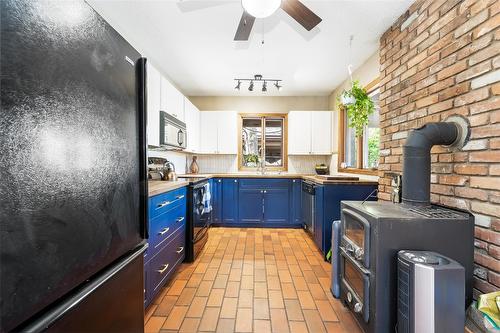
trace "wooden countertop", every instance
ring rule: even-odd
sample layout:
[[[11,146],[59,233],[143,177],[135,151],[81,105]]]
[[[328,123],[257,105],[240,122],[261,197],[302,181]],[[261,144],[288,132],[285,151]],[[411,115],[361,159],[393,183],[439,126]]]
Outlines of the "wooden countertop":
[[[156,195],[174,190],[185,186],[189,185],[189,181],[182,179],[178,179],[180,180],[174,181],[149,180],[148,183],[148,191],[149,197],[155,196]]]
[[[301,179],[311,181],[315,183],[323,185],[334,184],[350,184],[373,185],[377,185],[378,181],[366,178],[360,175],[358,180],[349,179],[347,175],[345,179],[341,179],[343,175],[339,175],[339,179],[333,179],[329,180],[321,178],[317,175],[312,174],[308,174],[288,173],[269,173],[265,174],[255,173],[225,173],[203,174],[191,174],[179,175],[179,177],[192,178],[208,178],[206,179],[215,178],[250,178],[293,179]],[[355,175],[357,177],[359,176]]]

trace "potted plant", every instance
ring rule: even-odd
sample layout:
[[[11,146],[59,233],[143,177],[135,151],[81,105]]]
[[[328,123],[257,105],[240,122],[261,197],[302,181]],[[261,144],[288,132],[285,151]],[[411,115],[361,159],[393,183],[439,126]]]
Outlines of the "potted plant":
[[[355,129],[356,137],[361,137],[363,133],[364,128],[368,123],[368,117],[373,113],[375,108],[372,99],[368,95],[365,89],[360,86],[358,81],[353,81],[351,89],[343,92],[338,100],[343,109],[347,110],[348,126]]]

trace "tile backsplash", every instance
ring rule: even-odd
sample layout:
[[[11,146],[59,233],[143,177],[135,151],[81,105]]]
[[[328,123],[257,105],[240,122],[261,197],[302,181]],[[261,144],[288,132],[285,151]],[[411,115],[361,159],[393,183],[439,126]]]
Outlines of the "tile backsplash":
[[[200,169],[200,173],[233,173],[238,172],[238,163],[236,155],[198,155],[198,164]],[[289,156],[288,163],[288,172],[293,173],[315,173],[314,165],[323,163],[327,165],[330,165],[331,156],[297,156]],[[187,166],[191,163],[191,157],[188,156]]]
[[[328,167],[330,164],[331,156],[317,155],[294,155],[288,157],[288,172],[292,173],[313,174],[315,173],[315,164],[326,164]]]
[[[197,161],[200,169],[200,173],[234,173],[238,171],[237,160],[237,155],[197,155],[198,157]],[[191,158],[189,158],[189,165],[191,162]]]

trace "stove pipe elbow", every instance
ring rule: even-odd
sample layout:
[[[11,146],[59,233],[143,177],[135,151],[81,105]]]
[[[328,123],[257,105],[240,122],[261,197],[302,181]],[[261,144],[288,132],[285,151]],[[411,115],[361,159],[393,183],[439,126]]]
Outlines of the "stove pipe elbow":
[[[462,148],[468,138],[469,129],[468,123],[463,117],[454,117],[453,121],[429,123],[421,127],[410,132],[406,141],[403,147],[403,173],[402,196],[403,202],[408,204],[425,206],[430,204],[431,149],[435,144]]]

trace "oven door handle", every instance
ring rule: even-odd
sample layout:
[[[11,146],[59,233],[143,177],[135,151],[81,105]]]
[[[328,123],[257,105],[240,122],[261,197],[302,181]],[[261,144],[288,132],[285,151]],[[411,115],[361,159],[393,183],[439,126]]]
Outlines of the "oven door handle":
[[[365,268],[361,265],[354,259],[352,257],[346,249],[345,247],[341,246],[339,246],[340,250],[341,250],[341,254],[354,265],[364,274],[369,276],[370,274],[370,272]]]

